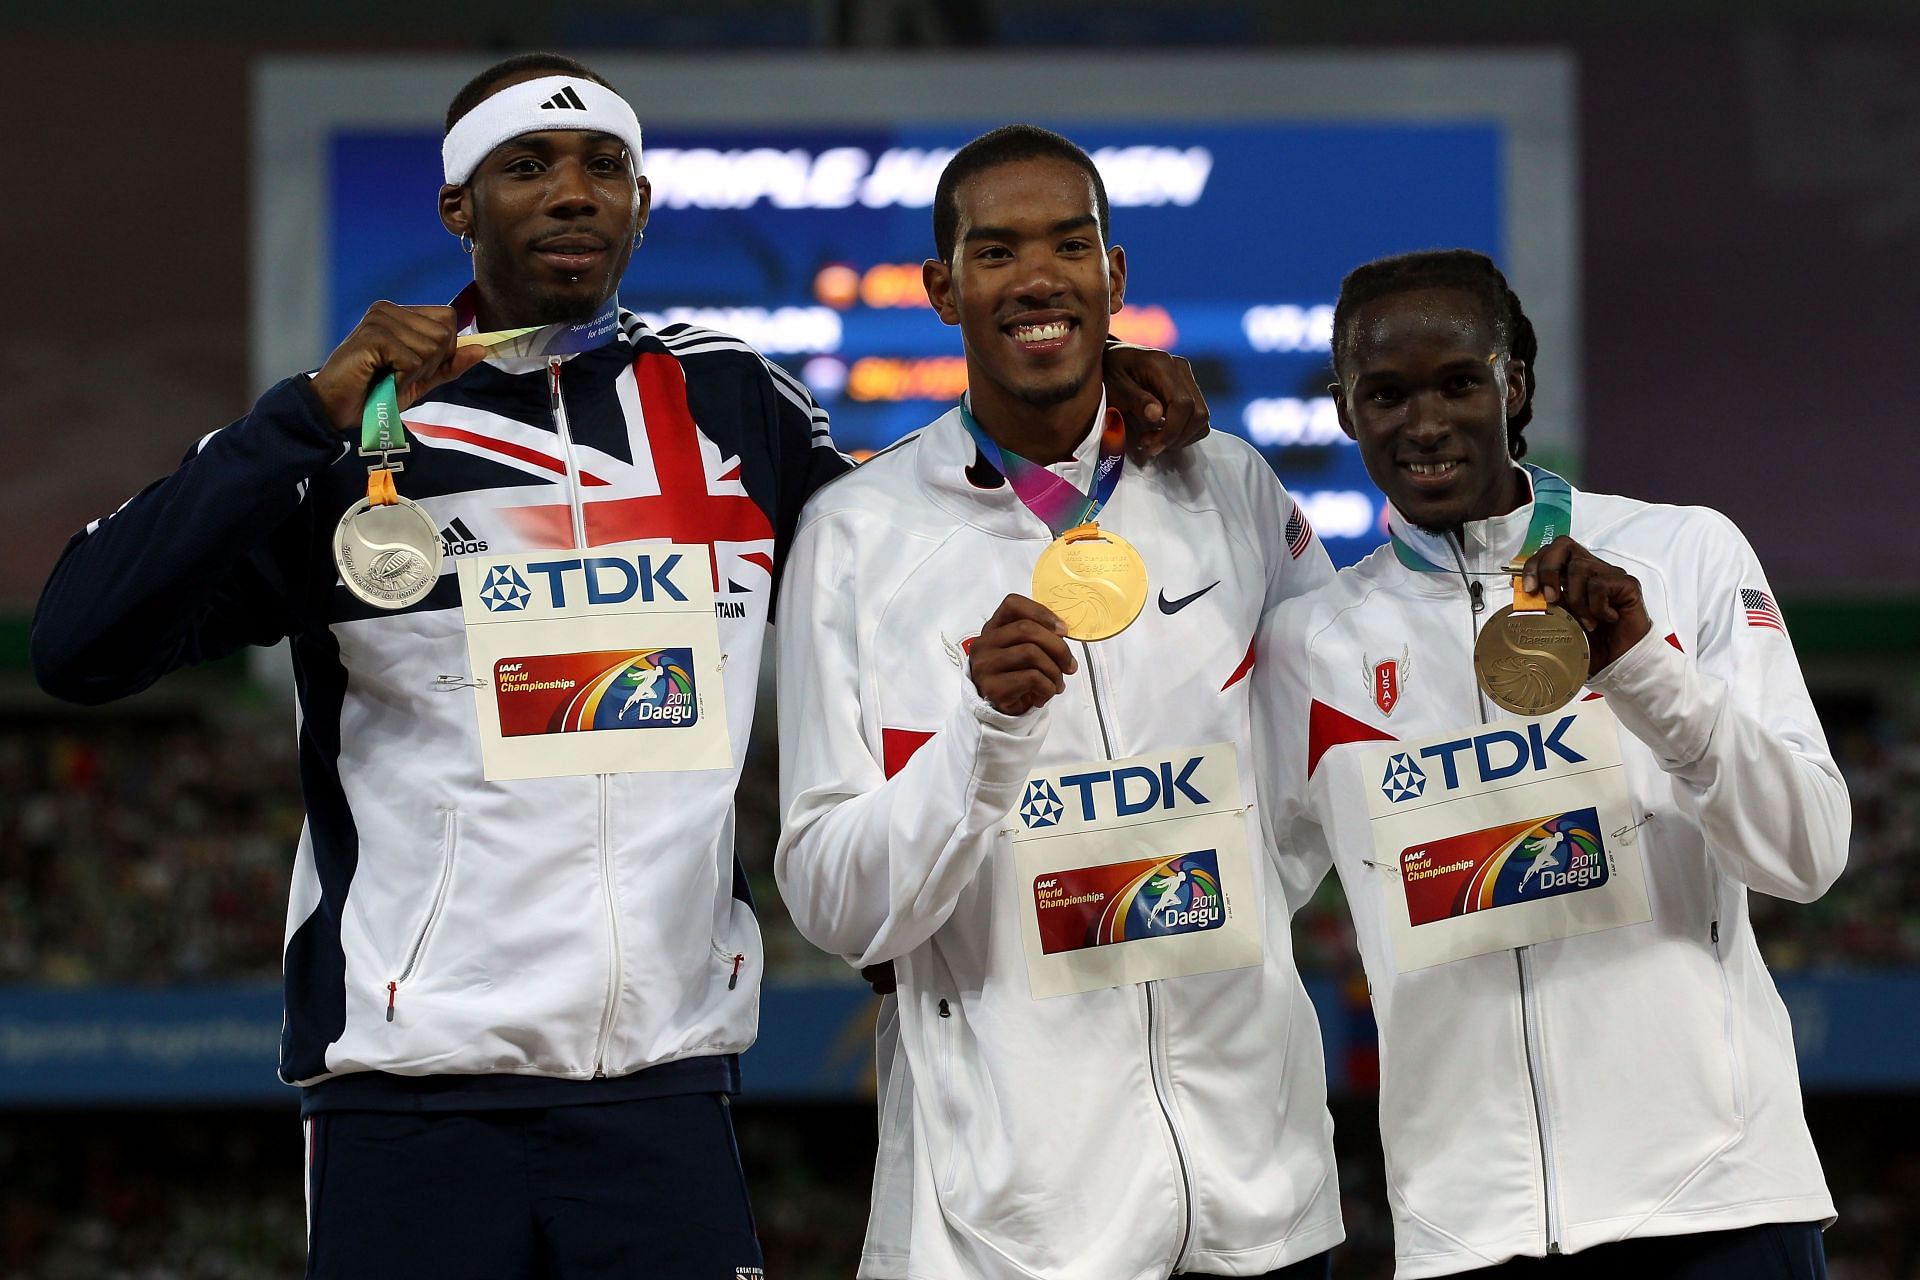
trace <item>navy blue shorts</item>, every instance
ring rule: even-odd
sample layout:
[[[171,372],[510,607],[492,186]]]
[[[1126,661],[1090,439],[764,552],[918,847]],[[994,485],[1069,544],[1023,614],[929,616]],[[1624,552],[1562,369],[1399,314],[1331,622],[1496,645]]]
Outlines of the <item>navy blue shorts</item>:
[[[762,1264],[725,1094],[685,1094],[620,1102],[477,1112],[324,1111],[308,1116],[308,1280],[639,1280],[642,1276],[709,1280],[763,1280]]]
[[[1476,1276],[1531,1277],[1540,1280],[1614,1280],[1626,1276],[1638,1280],[1828,1280],[1821,1231],[1817,1223],[1765,1225],[1724,1231],[1640,1238],[1602,1245],[1561,1257],[1519,1259],[1471,1273]]]

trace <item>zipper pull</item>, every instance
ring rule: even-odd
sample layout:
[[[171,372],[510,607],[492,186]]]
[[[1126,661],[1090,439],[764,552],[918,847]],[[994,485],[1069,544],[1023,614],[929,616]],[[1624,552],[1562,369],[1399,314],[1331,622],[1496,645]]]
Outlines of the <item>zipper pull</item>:
[[[1482,585],[1478,580],[1471,580],[1469,584],[1469,593],[1473,612],[1477,614],[1483,612],[1485,608]]]
[[[1710,926],[1710,942],[1717,947],[1719,939],[1718,932],[1718,923],[1715,919]]]
[[[728,983],[728,990],[736,989],[740,970],[744,960],[744,955],[737,953],[733,956],[732,971]]]
[[[397,982],[391,980],[387,985],[389,996],[388,1004],[386,1009],[385,1020],[390,1023],[394,1021],[395,1013],[395,1003],[397,996]]]
[[[559,358],[554,357],[549,359],[550,385],[550,405],[557,417],[561,407],[561,388],[560,377],[562,362]]]
[[[943,998],[938,1001],[938,1016],[945,1018],[951,1018],[951,1013],[947,999]]]

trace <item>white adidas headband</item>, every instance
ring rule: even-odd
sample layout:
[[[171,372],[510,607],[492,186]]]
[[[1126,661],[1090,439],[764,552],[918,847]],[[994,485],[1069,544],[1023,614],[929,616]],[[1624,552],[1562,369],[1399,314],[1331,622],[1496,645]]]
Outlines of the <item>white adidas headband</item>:
[[[620,139],[629,151],[636,173],[641,162],[641,127],[630,105],[611,89],[584,78],[556,74],[511,85],[489,96],[455,123],[443,140],[443,174],[447,185],[463,185],[488,154],[503,143],[525,134],[555,130],[599,131]]]

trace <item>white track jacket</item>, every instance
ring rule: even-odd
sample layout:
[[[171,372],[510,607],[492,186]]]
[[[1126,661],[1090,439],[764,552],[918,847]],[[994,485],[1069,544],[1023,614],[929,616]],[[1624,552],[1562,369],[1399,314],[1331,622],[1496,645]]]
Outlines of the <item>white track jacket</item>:
[[[1035,1276],[1055,1280],[1160,1280],[1176,1271],[1255,1275],[1327,1249],[1342,1239],[1319,1028],[1291,958],[1286,860],[1263,855],[1255,815],[1246,815],[1265,945],[1262,965],[1036,1000],[1029,987],[1006,824],[1030,770],[1224,741],[1250,746],[1248,674],[1256,625],[1276,604],[1331,579],[1327,554],[1296,519],[1291,503],[1263,460],[1242,441],[1217,434],[1172,459],[1127,470],[1099,519],[1142,552],[1155,594],[1129,630],[1093,646],[1072,642],[1081,667],[1046,707],[1012,718],[980,699],[965,670],[965,648],[1007,593],[1028,593],[1032,567],[1051,536],[1005,485],[982,490],[967,478],[977,453],[954,411],[821,491],[804,510],[783,586],[777,631],[785,828],[775,868],[796,924],[811,941],[860,965],[894,961],[899,984],[899,1051],[912,1087],[890,1084],[880,1159],[912,1164],[909,1258],[867,1256],[867,1272],[936,1280]],[[1097,431],[1065,473],[1086,483]],[[1243,796],[1253,798],[1249,751],[1241,751]],[[889,1233],[879,1204],[873,1232]]]
[[[1370,837],[1367,789],[1384,783],[1358,769],[1364,749],[1510,718],[1479,695],[1470,654],[1480,626],[1512,596],[1510,577],[1412,572],[1384,547],[1313,597],[1281,608],[1261,635],[1256,720],[1275,769],[1266,809],[1285,848],[1330,853],[1351,903],[1381,1036],[1381,1121],[1400,1278],[1436,1276],[1624,1239],[1833,1218],[1833,1206],[1804,1120],[1788,1017],[1748,927],[1747,889],[1803,902],[1818,898],[1843,868],[1851,808],[1784,629],[1771,624],[1771,591],[1743,535],[1719,513],[1575,491],[1571,536],[1640,580],[1653,632],[1594,679],[1582,697],[1604,696],[1618,720],[1625,775],[1644,854],[1652,921],[1397,973],[1386,906],[1398,865],[1378,861]],[[1509,515],[1468,525],[1455,548],[1461,570],[1495,572],[1521,547],[1532,504]],[[1399,665],[1379,696],[1379,664]]]

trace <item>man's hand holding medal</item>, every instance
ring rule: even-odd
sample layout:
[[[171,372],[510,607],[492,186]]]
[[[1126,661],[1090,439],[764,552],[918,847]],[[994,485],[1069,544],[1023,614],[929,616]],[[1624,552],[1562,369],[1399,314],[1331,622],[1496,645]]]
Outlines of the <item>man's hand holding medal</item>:
[[[1638,580],[1621,568],[1602,560],[1573,539],[1564,536],[1547,543],[1528,559],[1521,571],[1521,588],[1567,610],[1588,634],[1590,651],[1588,677],[1594,676],[1641,641],[1652,629]]]
[[[378,300],[328,358],[310,382],[326,411],[328,420],[343,431],[355,431],[361,424],[362,410],[376,381],[386,372],[394,375],[400,407],[406,408],[437,387],[455,379],[488,356],[485,347],[455,345],[461,323],[452,305],[404,306]]]
[[[1052,612],[1028,597],[1010,593],[1000,604],[968,651],[968,673],[978,693],[1004,715],[1019,715],[1036,708],[1065,690],[1065,677],[1077,671],[1077,663],[1066,642],[1067,627]]]

